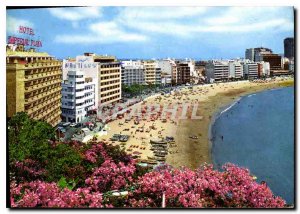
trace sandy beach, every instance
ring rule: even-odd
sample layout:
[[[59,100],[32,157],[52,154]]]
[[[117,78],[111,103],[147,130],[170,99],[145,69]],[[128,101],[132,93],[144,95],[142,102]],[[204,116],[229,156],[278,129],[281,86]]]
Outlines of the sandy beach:
[[[276,80],[264,81],[259,80],[255,82],[243,81],[202,85],[190,87],[173,92],[169,95],[159,95],[145,99],[141,105],[142,110],[146,111],[143,118],[137,123],[134,118],[125,122],[126,114],[123,119],[118,119],[108,123],[108,134],[97,138],[104,141],[109,144],[120,145],[124,148],[127,153],[140,155],[139,159],[145,160],[154,158],[154,154],[151,148],[150,139],[154,140],[168,136],[174,137],[174,143],[168,145],[166,160],[167,163],[175,167],[185,166],[193,169],[204,163],[211,163],[209,132],[209,126],[214,115],[221,108],[233,102],[242,96],[264,90],[292,85],[294,84],[293,78],[277,78]],[[161,111],[166,105],[175,109],[177,117],[174,120],[171,113],[167,114],[165,120],[161,119]],[[122,134],[130,136],[128,141],[123,143],[109,140],[115,134]],[[180,119],[186,102],[192,105],[186,109],[187,113],[187,119]],[[192,119],[192,115],[200,116],[200,119]],[[160,111],[155,108],[155,105],[160,105]]]

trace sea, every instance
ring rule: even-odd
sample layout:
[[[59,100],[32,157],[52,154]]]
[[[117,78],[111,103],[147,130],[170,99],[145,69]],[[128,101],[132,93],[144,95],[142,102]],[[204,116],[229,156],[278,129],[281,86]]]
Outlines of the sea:
[[[212,160],[215,168],[221,169],[221,166],[228,162],[233,163],[241,167],[245,167],[249,169],[251,174],[257,176],[257,182],[265,181],[272,191],[274,195],[282,197],[288,204],[295,204],[294,193],[295,184],[294,183],[294,169],[295,165],[294,152],[295,147],[294,122],[294,87],[286,87],[284,88],[272,89],[253,94],[247,95],[221,110],[215,117],[215,121],[211,127],[212,146],[211,150],[212,154]]]

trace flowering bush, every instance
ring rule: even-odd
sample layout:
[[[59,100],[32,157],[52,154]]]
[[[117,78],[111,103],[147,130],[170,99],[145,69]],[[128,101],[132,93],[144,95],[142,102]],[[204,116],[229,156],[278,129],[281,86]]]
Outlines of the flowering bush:
[[[122,189],[126,187],[130,184],[132,184],[133,180],[132,176],[134,173],[136,168],[135,167],[135,161],[132,160],[129,164],[126,165],[122,162],[121,162],[117,164],[111,161],[112,160],[107,160],[98,168],[96,168],[91,177],[87,178],[85,182],[88,186],[92,187],[93,190],[100,191],[104,192],[113,189]]]
[[[205,165],[201,168],[194,171],[186,168],[178,169],[171,169],[169,168],[151,172],[140,178],[137,183],[137,187],[132,196],[131,202],[134,206],[141,207],[149,206],[152,207],[161,207],[162,196],[165,192],[166,204],[167,207],[236,207],[267,208],[284,207],[285,203],[280,197],[274,197],[270,189],[264,184],[259,184],[255,182],[247,169],[240,168],[232,164],[228,164],[223,167],[225,171],[219,172],[213,169],[212,165]]]
[[[64,208],[79,208],[88,207],[92,208],[95,207],[99,208],[108,207],[112,207],[112,205],[108,204],[103,205],[102,200],[102,194],[98,192],[91,193],[90,188],[79,188],[74,191],[72,191],[66,188],[61,190],[55,183],[48,183],[40,181],[33,181],[33,182],[16,185],[15,183],[11,183],[11,194],[10,198],[12,207],[41,207]]]
[[[30,159],[26,159],[22,161],[16,161],[11,164],[11,172],[16,179],[20,181],[29,181],[33,179],[41,179],[45,177],[46,171],[47,170],[43,169],[41,165],[37,161]]]
[[[196,170],[191,170],[187,168],[176,169],[169,166],[164,167],[145,174],[137,179],[132,178],[136,170],[134,160],[128,164],[120,163],[116,164],[111,160],[106,160],[100,167],[96,168],[91,176],[86,179],[86,186],[82,188],[78,188],[72,191],[68,189],[61,189],[54,183],[48,183],[40,181],[36,181],[17,184],[14,182],[11,183],[11,203],[12,207],[84,207],[162,207],[162,195],[165,194],[166,207],[206,207],[215,208],[219,207],[254,208],[280,208],[285,206],[285,202],[279,197],[275,197],[269,188],[264,184],[259,184],[255,182],[247,169],[240,168],[231,164],[224,165],[224,171],[220,172],[213,169],[211,165],[205,165]],[[120,190],[129,190],[128,195],[118,197],[114,197],[108,192],[115,189]]]

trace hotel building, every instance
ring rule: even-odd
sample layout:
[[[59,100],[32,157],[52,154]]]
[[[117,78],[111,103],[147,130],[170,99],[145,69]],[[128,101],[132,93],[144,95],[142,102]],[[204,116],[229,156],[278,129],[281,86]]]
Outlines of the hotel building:
[[[7,45],[6,52],[6,87],[7,109],[7,117],[9,118],[18,112],[25,112],[33,119],[45,121],[55,127],[61,120],[61,87],[62,63],[45,52],[37,52],[33,49],[25,50],[23,46]]]

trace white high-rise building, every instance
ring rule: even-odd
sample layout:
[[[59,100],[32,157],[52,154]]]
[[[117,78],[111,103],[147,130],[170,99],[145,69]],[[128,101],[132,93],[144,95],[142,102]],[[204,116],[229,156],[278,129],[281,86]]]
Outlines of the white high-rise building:
[[[89,110],[93,110],[98,107],[96,99],[96,80],[90,77],[86,77],[85,73],[81,67],[64,60],[63,65],[63,73],[64,79],[62,85],[62,117],[63,121],[70,122],[80,122],[84,119],[87,114]],[[97,65],[94,64],[94,68],[97,69]]]
[[[231,60],[228,62],[229,68],[229,78],[232,78],[239,79],[243,78],[243,68],[242,64],[238,61]]]

